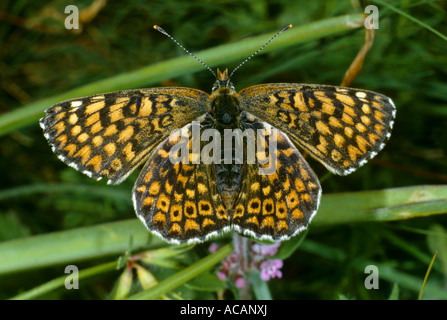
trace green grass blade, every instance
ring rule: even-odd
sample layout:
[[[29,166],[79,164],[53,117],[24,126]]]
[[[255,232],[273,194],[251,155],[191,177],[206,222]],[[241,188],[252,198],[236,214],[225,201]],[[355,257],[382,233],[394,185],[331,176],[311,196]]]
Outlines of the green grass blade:
[[[65,275],[52,280],[45,283],[11,298],[11,300],[24,300],[33,299],[43,295],[57,289],[64,287],[67,275]],[[116,261],[95,266],[84,270],[79,271],[78,278],[79,276],[79,280],[94,276],[103,274],[110,271],[116,270],[117,265]]]
[[[162,80],[179,76],[204,69],[200,64],[189,56],[185,54],[184,56],[153,64],[138,70],[130,72],[86,85],[55,96],[40,100],[22,107],[0,116],[0,136],[34,123],[37,124],[38,119],[43,116],[43,110],[57,103],[71,98],[82,97],[112,91],[143,87],[158,83]],[[261,54],[271,51],[283,49],[303,42],[315,40],[332,35],[340,34],[354,28],[362,26],[363,14],[352,14],[327,19],[292,28],[283,34],[263,50]],[[269,39],[275,33],[269,33],[263,35],[249,38],[230,44],[223,45],[196,53],[196,55],[211,67],[222,66],[233,61],[241,61],[250,55]]]
[[[192,265],[186,268],[172,276],[160,282],[159,284],[152,288],[129,297],[129,300],[146,300],[155,299],[164,294],[170,291],[183,284],[204,272],[222,260],[234,250],[231,244],[228,244],[215,252],[209,255]]]
[[[133,249],[138,249],[150,243],[155,245],[165,244],[159,238],[151,236],[138,219],[133,219],[124,221],[111,223],[42,235],[34,236],[0,243],[0,256],[2,260],[0,264],[0,275],[57,264],[78,261],[113,254],[119,254],[127,250],[129,237],[133,236]],[[411,187],[362,192],[330,194],[323,196],[319,211],[310,227],[324,226],[356,222],[381,221],[388,221],[406,219],[447,213],[447,186],[417,186]]]
[[[129,238],[132,236],[133,244],[133,249],[138,249],[151,244],[158,245],[162,243],[159,238],[152,237],[138,220],[135,219],[127,221],[108,223],[97,226],[87,227],[18,239],[0,243],[0,274],[12,273],[29,269],[34,269],[57,264],[71,263],[78,261],[105,256],[112,254],[119,255],[128,249]]]

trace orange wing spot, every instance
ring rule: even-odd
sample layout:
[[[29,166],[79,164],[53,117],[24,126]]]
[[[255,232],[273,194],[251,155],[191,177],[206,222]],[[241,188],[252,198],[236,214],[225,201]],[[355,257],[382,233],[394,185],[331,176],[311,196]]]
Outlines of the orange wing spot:
[[[302,211],[297,208],[298,209],[293,210],[292,213],[292,218],[298,220],[304,219],[303,218],[304,216]]]
[[[88,141],[89,135],[87,133],[83,133],[79,135],[77,139],[81,144],[84,143],[87,139]]]
[[[282,185],[283,189],[287,192],[290,188],[290,181],[287,175],[285,178],[285,180]]]
[[[240,218],[244,216],[245,209],[243,205],[242,204],[238,204],[240,205],[237,205],[234,211],[234,215],[233,218]]]
[[[150,171],[147,173],[146,174],[144,178],[144,181],[146,184],[149,183],[150,179],[151,180],[153,172],[151,171]]]
[[[168,156],[169,158],[170,153],[164,150],[165,149],[161,149],[158,152],[158,154],[161,158],[166,159]]]
[[[183,174],[178,174],[177,177],[177,182],[182,183],[183,188],[187,187],[186,186],[187,181],[188,183],[188,177],[181,175]]]
[[[90,133],[93,134],[97,133],[103,129],[103,128],[100,121],[97,122],[90,127]]]
[[[166,180],[165,187],[166,192],[170,194],[172,192],[173,188],[173,187],[170,183],[169,185],[169,181],[167,181]]]
[[[375,110],[374,113],[374,117],[377,121],[382,122],[383,122],[384,117],[385,119],[385,114],[377,110]]]
[[[121,161],[118,159],[114,159],[111,163],[111,168],[115,171],[117,171],[121,169],[122,165]]]
[[[271,189],[271,188],[269,185],[264,188],[262,188],[262,193],[263,191],[264,196],[266,196],[270,193]]]
[[[261,224],[261,229],[269,227],[272,228],[274,228],[274,218],[271,216],[264,218]]]
[[[182,207],[179,205],[173,205],[170,210],[170,215],[169,213],[170,221],[175,222],[180,222],[182,219]]]
[[[339,120],[339,119],[336,118],[332,116],[329,119],[329,125],[332,127],[338,128],[342,128],[343,126]]]
[[[72,157],[75,152],[77,148],[78,147],[74,144],[71,144],[67,146],[62,150],[68,151],[68,157]]]
[[[345,140],[345,138],[341,135],[337,133],[337,134],[334,135],[334,142],[338,148],[342,148],[344,144]]]
[[[57,131],[55,135],[58,135],[65,130],[66,127],[65,126],[64,122],[61,121],[52,126],[52,129],[56,129]]]
[[[197,217],[196,206],[194,202],[190,201],[186,201],[185,204],[185,216],[188,218],[192,219],[196,219]]]
[[[57,121],[61,120],[61,119],[65,118],[66,114],[66,112],[62,112],[57,114],[56,115],[54,119]]]
[[[128,143],[124,148],[123,151],[124,155],[125,153],[126,161],[130,162],[135,156],[135,152],[133,151],[132,150],[132,143]]]
[[[333,100],[327,96],[325,92],[323,91],[315,91],[314,94],[318,100],[322,102],[324,104],[331,105],[333,104]]]
[[[288,223],[284,220],[281,220],[277,222],[277,231],[280,231],[284,229],[286,230],[290,230],[289,229]]]
[[[187,197],[191,199],[195,197],[195,190],[191,189],[186,189],[186,193]]]
[[[317,149],[323,153],[323,154],[327,154],[327,149],[326,149],[328,144],[326,140],[323,136],[319,136],[320,143],[321,144],[317,145]]]
[[[352,145],[349,145],[347,149],[348,149],[348,153],[351,160],[354,162],[357,160],[357,156],[363,154],[358,148]]]
[[[306,104],[302,93],[296,93],[294,96],[294,102],[293,106],[297,109],[302,112],[308,112],[309,110],[308,106]]]
[[[205,184],[201,183],[198,183],[197,185],[197,189],[201,195],[202,195],[208,192],[208,189]]]
[[[333,149],[331,153],[331,157],[334,162],[339,162],[342,158],[342,157],[341,153],[337,150]]]
[[[75,125],[76,124],[78,120],[78,116],[74,113],[70,115],[68,119],[68,121],[71,125]]]
[[[104,136],[111,136],[117,134],[118,131],[115,124],[113,124],[107,127],[105,133],[104,131]]]
[[[103,141],[103,138],[100,136],[95,136],[92,140],[92,142],[95,147],[100,147],[98,146],[102,145]]]
[[[298,192],[302,192],[306,191],[306,189],[302,179],[298,178],[296,178],[295,181],[295,187]]]
[[[349,96],[347,95],[336,93],[335,94],[335,98],[339,101],[346,105],[349,106],[354,106],[355,104],[354,100]]]
[[[188,230],[193,230],[200,231],[200,228],[197,222],[192,219],[187,219],[185,222],[184,229],[185,227],[185,232],[190,231]]]
[[[211,204],[209,201],[201,200],[198,204],[199,214],[202,215],[208,216],[212,214],[213,212]]]
[[[368,133],[368,137],[370,142],[371,142],[372,145],[375,145],[377,140],[380,140],[380,137],[373,133]]]
[[[343,111],[345,113],[349,115],[354,118],[358,117],[357,116],[356,112],[354,110],[351,106],[346,106],[345,104]]]
[[[367,147],[370,146],[371,146],[369,142],[361,136],[357,135],[356,137],[356,141],[359,148],[363,153],[366,153],[367,151]]]
[[[202,229],[204,229],[208,226],[213,225],[215,225],[215,222],[208,218],[205,218],[202,223]]]
[[[179,203],[180,202],[183,200],[184,195],[185,194],[181,193],[180,194],[174,191],[174,196],[175,202]]]
[[[275,173],[267,175],[271,183],[274,184],[279,180],[278,175],[276,172]],[[276,164],[277,169],[279,168],[280,164],[278,161]],[[271,158],[269,163],[272,163],[272,159]]]
[[[88,166],[92,166],[94,171],[97,172],[100,170],[102,161],[102,157],[100,155],[96,155],[89,160],[86,165]]]
[[[354,121],[353,121],[352,117],[345,113],[343,113],[342,117],[342,121],[349,125],[354,125]]]
[[[66,143],[67,141],[67,137],[64,133],[64,135],[61,135],[56,138],[56,141],[59,141],[59,147],[63,147]]]
[[[276,217],[279,219],[284,219],[288,217],[288,212],[286,204],[284,201],[279,201],[281,202],[277,202],[276,209]]]
[[[169,207],[170,203],[170,199],[163,193],[161,193],[157,201],[157,208],[166,213],[168,212]]]
[[[364,115],[365,116],[361,116],[361,120],[364,124],[368,126],[369,124],[370,126],[370,122],[371,122],[369,117]]]
[[[298,195],[295,190],[293,190],[287,194],[286,198],[288,206],[291,209],[295,208],[299,203],[299,199]]]
[[[113,155],[115,153],[116,149],[116,145],[113,143],[108,143],[108,144],[104,146],[104,151],[106,151],[106,152],[109,157]]]
[[[75,157],[81,157],[81,163],[84,164],[85,164],[90,157],[91,149],[88,145],[84,145],[75,155]]]
[[[167,232],[170,234],[182,234],[182,230],[181,226],[177,223],[174,223],[171,227],[169,231]]]
[[[312,202],[312,199],[310,194],[306,193],[305,193],[301,195],[301,199],[304,201],[308,202]]]
[[[163,224],[163,228],[164,228],[166,221],[166,216],[160,212],[158,212],[158,213],[154,215],[153,220],[153,222],[162,222]]]
[[[120,120],[124,118],[123,111],[122,109],[117,109],[117,110],[110,113],[110,120],[112,123]]]
[[[257,214],[260,212],[261,208],[261,203],[259,199],[257,198],[253,199],[251,199],[248,203],[248,205],[247,210],[249,214]]]
[[[344,131],[345,135],[349,138],[352,138],[353,136],[354,131],[353,130],[351,127],[345,127]]]
[[[73,136],[77,136],[82,130],[81,126],[77,125],[75,126],[71,129],[71,133]]]
[[[245,223],[249,224],[253,224],[257,226],[259,226],[259,222],[257,217],[255,216],[253,216],[245,220]]]
[[[263,202],[263,209],[262,214],[264,215],[268,215],[273,214],[274,210],[274,203],[272,199],[265,199]]]
[[[370,114],[371,110],[370,106],[367,104],[363,104],[362,107],[362,111],[366,114]]]
[[[228,217],[226,213],[225,207],[222,205],[221,205],[217,207],[216,211],[216,215],[219,220],[225,219],[223,220],[228,220]]]
[[[366,132],[367,128],[361,123],[357,123],[355,126],[358,131],[362,133]]]
[[[330,103],[323,103],[322,106],[322,111],[327,114],[332,115],[333,115],[335,111],[335,107],[332,103],[332,102]]]
[[[134,130],[133,126],[129,126],[124,129],[124,130],[119,133],[119,137],[118,142],[127,141],[131,138],[132,138],[133,134],[134,134]]]
[[[332,133],[329,127],[322,121],[317,121],[316,123],[316,127],[319,132],[324,135],[331,135]]]
[[[375,124],[375,126],[374,127],[376,132],[380,134],[382,134],[382,132],[385,128],[384,126],[379,124]]]
[[[285,156],[290,157],[294,152],[293,148],[287,148],[289,149],[285,149],[281,150],[282,154],[283,152]]]
[[[86,119],[86,123],[85,124],[86,126],[90,126],[99,121],[100,120],[100,116],[99,112],[97,112],[93,114]]]
[[[136,187],[136,191],[140,193],[144,193],[146,190],[146,186],[144,185],[139,186],[137,189]]]
[[[152,195],[157,195],[159,193],[160,189],[160,185],[158,181],[154,181],[150,186],[149,189],[149,193]]]
[[[87,114],[91,114],[96,112],[102,109],[105,105],[105,100],[94,103],[91,104],[86,107],[85,112]]]

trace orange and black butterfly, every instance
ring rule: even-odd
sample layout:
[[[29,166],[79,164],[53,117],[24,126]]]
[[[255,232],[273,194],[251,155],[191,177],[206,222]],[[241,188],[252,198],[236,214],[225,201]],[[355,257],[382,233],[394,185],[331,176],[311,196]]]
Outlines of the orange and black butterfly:
[[[395,107],[391,99],[381,94],[364,90],[324,85],[281,83],[255,85],[236,92],[227,71],[217,71],[216,80],[211,94],[192,88],[172,87],[130,90],[103,94],[61,102],[46,110],[46,116],[40,120],[40,124],[53,150],[63,162],[97,180],[107,175],[110,184],[118,184],[128,177],[140,164],[144,166],[134,186],[132,198],[136,214],[149,230],[171,243],[201,242],[216,234],[231,230],[256,238],[276,241],[288,239],[307,227],[317,211],[321,196],[321,187],[318,179],[297,148],[302,148],[336,175],[347,175],[364,164],[381,150],[390,136],[395,116]],[[192,144],[194,124],[201,130],[212,129],[222,132],[226,129],[251,129],[265,134],[254,139],[264,147],[274,142],[276,149],[267,156],[276,163],[271,174],[259,174],[264,164],[244,161],[229,163],[213,163],[172,161],[180,152],[174,147],[181,141]],[[169,36],[164,30],[157,26],[157,30]],[[286,26],[279,34],[291,26]]]

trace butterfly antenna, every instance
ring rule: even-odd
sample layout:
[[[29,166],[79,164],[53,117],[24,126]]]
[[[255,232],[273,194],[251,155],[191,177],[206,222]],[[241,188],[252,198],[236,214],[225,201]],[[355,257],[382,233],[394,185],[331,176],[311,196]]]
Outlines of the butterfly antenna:
[[[159,26],[158,25],[154,25],[153,28],[163,34],[169,38],[182,49],[192,57],[199,62],[205,67],[213,74],[216,79],[218,79],[218,78],[214,71],[200,59],[197,57],[192,53],[185,48],[176,40],[169,34],[163,29]]]
[[[246,59],[230,73],[229,80],[235,72],[237,70],[248,61],[256,55],[262,50],[272,41],[278,36],[285,31],[291,28],[292,28],[292,24],[288,24],[276,34],[259,49]]]

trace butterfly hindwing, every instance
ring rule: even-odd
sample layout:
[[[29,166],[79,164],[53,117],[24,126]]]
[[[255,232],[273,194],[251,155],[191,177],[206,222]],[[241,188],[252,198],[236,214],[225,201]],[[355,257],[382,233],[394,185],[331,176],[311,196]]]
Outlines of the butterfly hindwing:
[[[258,239],[265,239],[274,241],[287,239],[307,227],[318,208],[321,195],[321,188],[317,177],[297,149],[285,134],[263,121],[247,113],[248,125],[259,133],[256,144],[261,145],[265,152],[257,151],[257,163],[243,165],[240,191],[232,206],[232,223],[235,229],[241,233],[250,235]]]
[[[391,99],[378,93],[356,89],[321,85],[293,84],[284,84],[278,83],[257,85],[241,90],[240,95],[244,105],[244,109],[263,119],[267,120],[273,125],[288,135],[292,141],[302,147],[334,173],[344,175],[351,173],[377,154],[383,147],[390,136],[395,116],[395,107]]]
[[[197,155],[192,153],[192,123],[178,130],[177,130],[161,143],[148,160],[135,184],[133,192],[133,200],[136,214],[149,230],[157,234],[167,241],[172,243],[195,242],[203,241],[207,238],[220,232],[230,230],[230,219],[218,190],[215,168],[214,164],[192,163]],[[176,149],[175,145],[188,145],[185,162],[183,150]]]

